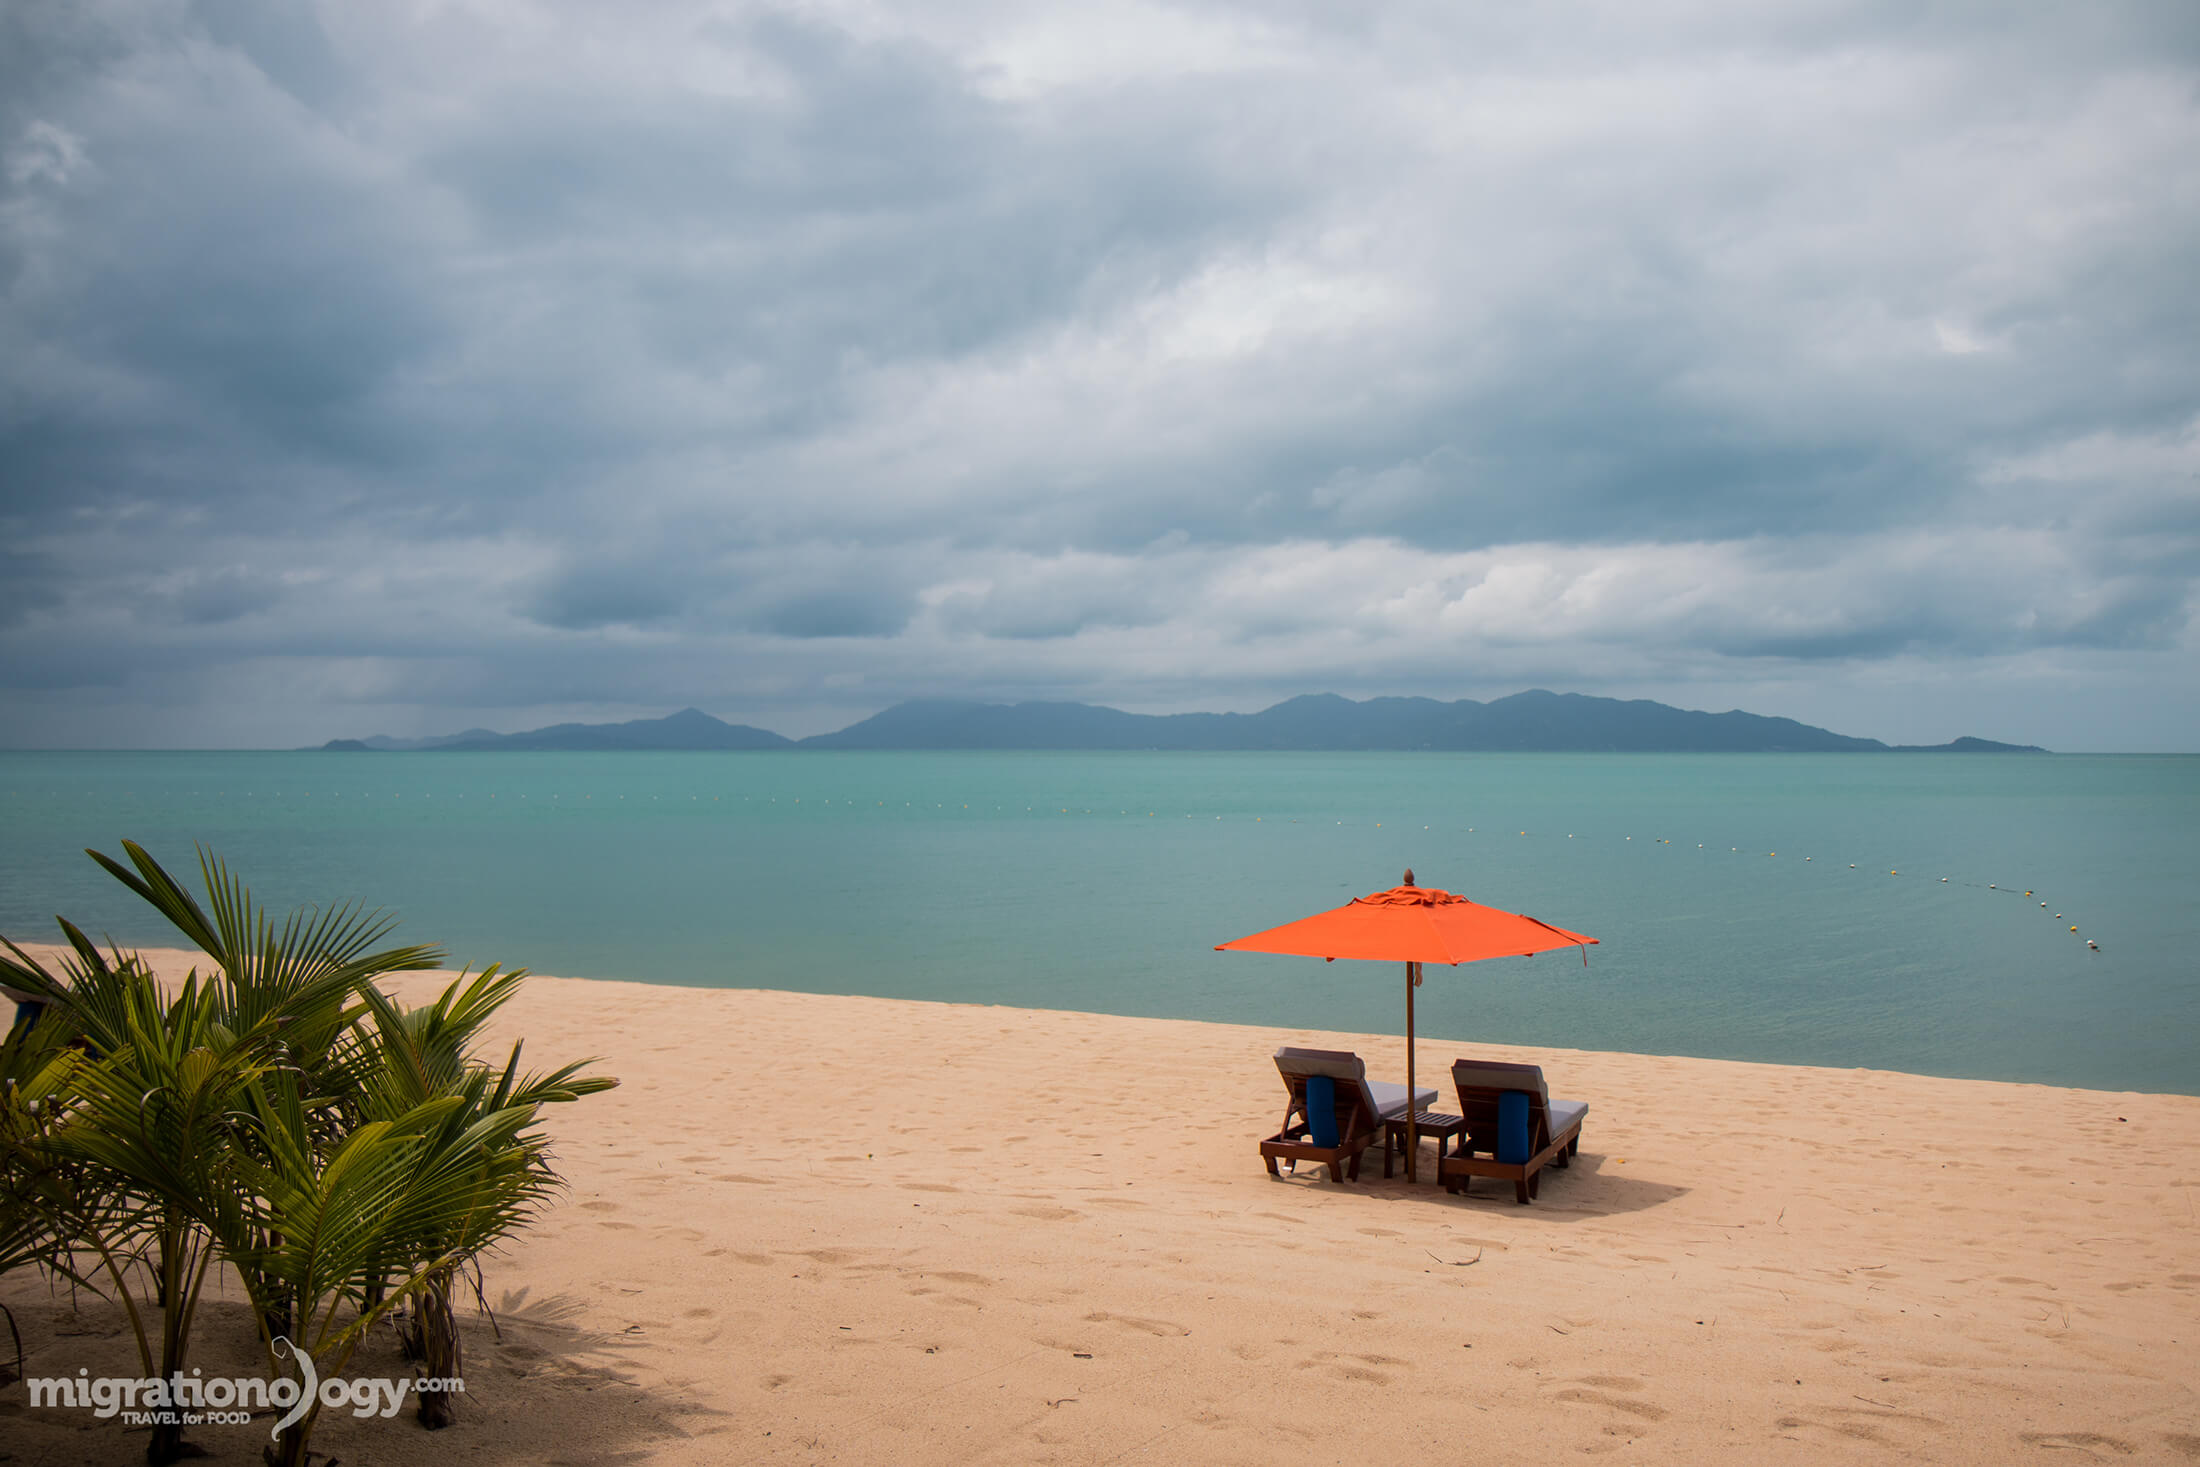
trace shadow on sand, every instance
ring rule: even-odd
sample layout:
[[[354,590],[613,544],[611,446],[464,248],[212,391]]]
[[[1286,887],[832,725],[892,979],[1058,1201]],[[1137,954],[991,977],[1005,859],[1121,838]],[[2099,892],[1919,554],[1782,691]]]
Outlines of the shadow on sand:
[[[1526,1207],[1518,1206],[1512,1182],[1476,1177],[1462,1194],[1450,1194],[1434,1183],[1436,1161],[1429,1151],[1421,1156],[1419,1181],[1407,1183],[1401,1162],[1394,1177],[1382,1178],[1379,1151],[1371,1150],[1364,1159],[1360,1181],[1345,1184],[1391,1201],[1469,1208],[1496,1207],[1562,1222],[1642,1211],[1663,1205],[1687,1194],[1688,1188],[1638,1178],[1606,1167],[1606,1157],[1585,1151],[1576,1154],[1566,1168],[1546,1167],[1541,1174],[1538,1199]],[[1326,1167],[1310,1165],[1283,1179],[1287,1184],[1331,1188]]]

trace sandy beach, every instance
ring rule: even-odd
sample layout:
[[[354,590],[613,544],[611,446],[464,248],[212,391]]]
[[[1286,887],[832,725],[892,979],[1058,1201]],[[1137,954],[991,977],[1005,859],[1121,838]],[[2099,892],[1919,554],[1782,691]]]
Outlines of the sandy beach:
[[[484,1274],[489,1316],[467,1315],[467,1393],[451,1430],[325,1415],[314,1445],[351,1463],[1247,1463],[1521,1462],[1608,1453],[1641,1462],[2200,1462],[2200,1099],[1421,1039],[1423,1084],[1464,1054],[1541,1063],[1554,1093],[1591,1103],[1579,1157],[1522,1207],[1496,1182],[1460,1198],[1367,1168],[1357,1184],[1268,1176],[1256,1152],[1284,1098],[1269,1055],[1282,1042],[1357,1049],[1378,1078],[1404,1079],[1401,1038],[804,994],[535,978],[501,1018],[537,1066],[594,1054],[623,1087],[551,1115],[569,1194]],[[29,1375],[136,1373],[117,1309],[16,1275],[0,1288],[22,1331]],[[145,1439],[73,1410],[26,1411],[20,1384],[0,1392],[0,1462],[136,1462]],[[206,1307],[193,1360],[207,1370],[255,1368],[256,1353],[233,1286]],[[265,1426],[198,1430],[218,1460],[257,1461]],[[364,1350],[351,1373],[403,1373],[386,1336]],[[419,974],[391,986],[416,1002],[441,982]]]

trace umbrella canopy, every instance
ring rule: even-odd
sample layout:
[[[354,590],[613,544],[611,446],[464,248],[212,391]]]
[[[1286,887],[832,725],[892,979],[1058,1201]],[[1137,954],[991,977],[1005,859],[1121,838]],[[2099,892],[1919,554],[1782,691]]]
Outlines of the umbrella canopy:
[[[1416,886],[1409,868],[1401,886],[1355,899],[1344,906],[1216,946],[1218,950],[1404,962],[1407,966],[1407,1084],[1410,1098],[1415,1084],[1414,996],[1423,963],[1452,965],[1503,956],[1523,956],[1567,946],[1580,946],[1586,963],[1586,947],[1598,939],[1522,915],[1483,906],[1447,891]],[[1416,1177],[1418,1128],[1409,1097],[1407,1177]]]
[[[1503,956],[1524,956],[1560,947],[1594,944],[1598,939],[1545,923],[1536,918],[1483,906],[1447,891],[1414,886],[1409,884],[1354,899],[1344,906],[1220,945],[1217,950],[1453,965]]]

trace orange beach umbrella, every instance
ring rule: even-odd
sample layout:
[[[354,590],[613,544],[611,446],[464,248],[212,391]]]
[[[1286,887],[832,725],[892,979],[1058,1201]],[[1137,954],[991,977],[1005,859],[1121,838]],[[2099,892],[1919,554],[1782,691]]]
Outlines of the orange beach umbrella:
[[[1566,946],[1585,948],[1598,940],[1524,915],[1486,907],[1447,891],[1416,886],[1409,868],[1401,886],[1355,899],[1344,906],[1216,946],[1218,950],[1404,962],[1407,969],[1408,1180],[1415,1178],[1419,1134],[1411,1099],[1415,1084],[1414,1035],[1414,989],[1420,985],[1422,963],[1457,964],[1510,955],[1524,956]]]

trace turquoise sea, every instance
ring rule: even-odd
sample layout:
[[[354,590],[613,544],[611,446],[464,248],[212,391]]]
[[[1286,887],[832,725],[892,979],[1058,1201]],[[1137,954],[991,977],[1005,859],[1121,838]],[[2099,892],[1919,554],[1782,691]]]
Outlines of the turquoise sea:
[[[441,943],[456,962],[702,986],[759,986],[1381,1032],[1402,1025],[1402,969],[1212,951],[1212,945],[1392,885],[1410,864],[1422,881],[1600,937],[1600,947],[1430,971],[1420,999],[1421,1033],[1489,1041],[1875,1068],[2106,1088],[2200,1093],[2200,756],[887,753],[385,755],[242,753],[0,753],[0,931],[17,940],[55,940],[55,912],[125,944],[174,945],[174,934],[80,852],[135,838],[178,873],[195,872],[194,840],[223,855],[270,907],[360,899],[401,916],[400,940]]]

